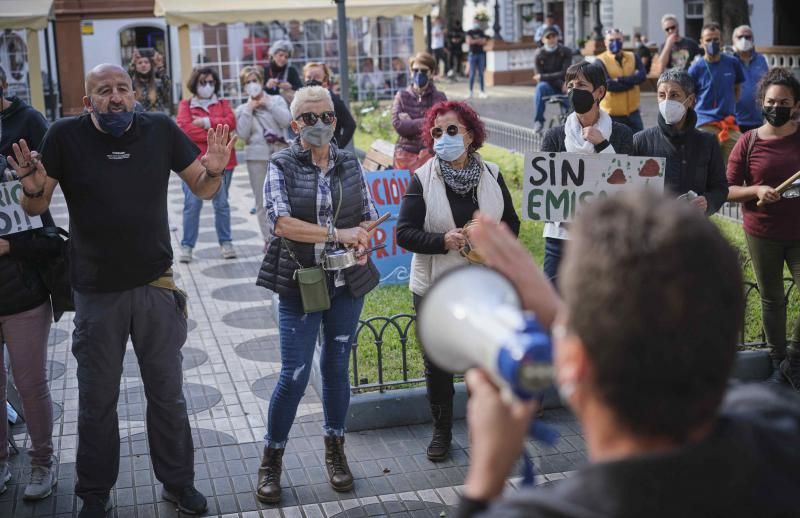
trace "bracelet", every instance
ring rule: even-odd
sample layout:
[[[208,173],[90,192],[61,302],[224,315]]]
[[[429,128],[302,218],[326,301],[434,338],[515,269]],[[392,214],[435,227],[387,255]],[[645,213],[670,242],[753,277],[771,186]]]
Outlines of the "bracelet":
[[[223,175],[224,171],[217,173],[212,173],[207,167],[205,170],[207,176],[213,179],[215,179],[220,177]]]
[[[600,153],[608,147],[609,147],[610,143],[606,138],[602,142],[594,146],[594,149],[596,153]]]
[[[338,230],[334,227],[333,231],[334,237],[335,242],[339,243]]]
[[[36,193],[30,193],[25,190],[24,186],[23,185],[22,190],[24,195],[29,198],[39,198],[43,196],[45,191],[44,187],[39,191]]]

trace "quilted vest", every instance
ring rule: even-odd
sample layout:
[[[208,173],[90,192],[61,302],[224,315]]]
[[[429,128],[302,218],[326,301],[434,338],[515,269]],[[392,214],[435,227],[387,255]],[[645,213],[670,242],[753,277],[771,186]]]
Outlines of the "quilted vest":
[[[318,168],[313,164],[310,151],[300,147],[298,139],[290,147],[273,154],[270,163],[283,172],[292,217],[314,224],[318,224],[316,203],[318,175]],[[334,153],[334,166],[330,173],[334,214],[339,204],[338,183],[342,185],[342,200],[336,224],[336,228],[349,228],[358,226],[363,220],[362,171],[358,160],[349,152],[338,149],[331,143]],[[267,251],[261,266],[256,284],[276,292],[282,296],[299,297],[299,289],[293,277],[298,265],[290,256],[282,239],[273,235],[270,240]],[[354,266],[343,271],[350,292],[353,297],[361,297],[379,284],[379,272],[370,259],[365,266]],[[296,242],[287,239],[286,241],[303,267],[310,267],[317,264],[313,244]]]
[[[623,92],[614,92],[608,91],[599,106],[611,116],[626,116],[640,108],[640,87],[637,85],[632,88]],[[607,51],[599,55],[598,59],[602,61],[610,78],[615,79],[620,77],[633,75],[636,71],[635,58],[633,53],[628,51],[623,51],[623,58],[621,67],[613,54]]]

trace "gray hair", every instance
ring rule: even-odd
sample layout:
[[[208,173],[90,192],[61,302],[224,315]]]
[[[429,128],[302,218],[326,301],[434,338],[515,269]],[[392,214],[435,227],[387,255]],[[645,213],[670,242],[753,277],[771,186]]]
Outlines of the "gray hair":
[[[293,119],[296,119],[299,115],[303,113],[302,108],[305,103],[325,101],[329,105],[330,110],[334,110],[332,99],[329,91],[325,88],[321,86],[310,86],[301,88],[296,92],[290,107],[291,114]]]
[[[293,45],[291,41],[287,40],[276,40],[270,47],[269,51],[271,56],[277,52],[282,51],[286,53],[290,57],[292,57],[293,49]]]
[[[673,21],[677,24],[679,24],[679,21],[676,15],[672,14],[666,14],[662,16],[661,20],[661,24],[663,27],[663,24],[667,21]]]
[[[734,35],[741,30],[749,30],[752,34],[753,32],[752,28],[748,25],[744,24],[746,25],[742,25],[738,26],[733,30],[732,35]]]
[[[661,74],[657,82],[657,87],[666,82],[673,82],[679,85],[687,96],[695,93],[695,83],[691,76],[686,72],[677,68],[673,68],[665,71]]]

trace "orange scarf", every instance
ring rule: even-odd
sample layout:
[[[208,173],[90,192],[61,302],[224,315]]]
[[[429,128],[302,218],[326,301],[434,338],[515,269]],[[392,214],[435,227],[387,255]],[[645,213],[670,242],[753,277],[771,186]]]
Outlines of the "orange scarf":
[[[720,143],[727,141],[730,138],[729,131],[733,130],[738,132],[741,130],[736,123],[734,115],[730,115],[719,121],[714,121],[707,123],[719,129],[717,136]]]

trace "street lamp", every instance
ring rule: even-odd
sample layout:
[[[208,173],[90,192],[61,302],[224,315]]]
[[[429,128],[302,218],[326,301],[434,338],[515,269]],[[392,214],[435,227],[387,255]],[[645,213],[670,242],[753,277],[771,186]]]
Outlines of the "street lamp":
[[[596,24],[594,28],[593,40],[604,40],[603,31],[603,27],[601,18],[600,9],[601,0],[593,0],[593,7]]]
[[[348,60],[347,37],[348,33],[347,28],[347,20],[345,6],[345,0],[333,0],[337,5],[338,33],[339,69],[339,74],[341,98],[347,108],[349,109],[349,73]]]
[[[500,0],[495,0],[494,9],[494,22],[493,27],[494,35],[494,39],[503,41],[500,31],[501,31],[500,18]]]

